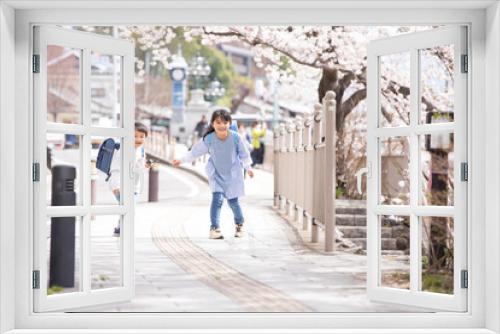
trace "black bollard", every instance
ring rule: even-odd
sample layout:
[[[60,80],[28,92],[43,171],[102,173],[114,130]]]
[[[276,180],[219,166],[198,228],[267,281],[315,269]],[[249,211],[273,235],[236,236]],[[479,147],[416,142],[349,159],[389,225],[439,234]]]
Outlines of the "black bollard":
[[[51,241],[49,286],[74,287],[75,283],[75,217],[53,217],[51,220]],[[76,194],[74,190],[74,181],[76,177],[76,170],[74,166],[61,165],[57,165],[52,168],[52,206],[74,206],[76,203]]]
[[[157,164],[156,163],[152,163],[150,167],[149,174],[148,200],[150,202],[158,202],[159,182],[159,169]]]

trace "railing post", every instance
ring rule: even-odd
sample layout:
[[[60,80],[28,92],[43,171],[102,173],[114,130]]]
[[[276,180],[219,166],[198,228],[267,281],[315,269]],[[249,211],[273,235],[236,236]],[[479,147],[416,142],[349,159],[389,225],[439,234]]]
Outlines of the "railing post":
[[[156,155],[161,156],[161,154],[160,147],[161,149],[160,142],[161,138],[159,133],[157,132],[155,132],[155,140],[156,144],[155,147],[155,151]]]
[[[170,157],[169,161],[173,161],[171,160],[175,159],[175,154],[176,140],[177,139],[173,138],[171,140],[170,150],[169,155],[170,153]]]
[[[324,193],[325,227],[325,252],[331,252],[335,250],[335,210],[336,176],[335,130],[335,112],[336,106],[335,93],[332,91],[328,91],[325,96],[325,164],[324,187],[325,195]]]
[[[314,106],[315,111],[314,114],[314,122],[313,131],[314,141],[313,139],[314,147],[314,166],[313,183],[314,187],[313,192],[313,201],[312,224],[311,242],[316,244],[319,240],[319,227],[316,221],[319,220],[319,201],[323,200],[317,195],[322,193],[318,188],[322,187],[322,175],[316,172],[320,170],[319,161],[319,157],[322,141],[322,123],[321,125],[323,114],[322,109],[322,105],[317,102]]]
[[[273,130],[273,161],[274,167],[273,166],[274,189],[274,207],[279,209],[279,192],[280,194],[279,185],[279,170],[280,148],[280,127],[276,126]]]
[[[287,123],[288,140],[287,147],[287,157],[288,155],[287,164],[287,188],[286,186],[287,191],[285,195],[287,199],[286,204],[287,202],[286,211],[286,216],[293,219],[293,203],[291,198],[293,194],[293,188],[291,183],[293,176],[293,164],[294,150],[295,152],[294,145],[294,137],[295,127],[293,121],[289,120]]]
[[[151,151],[154,155],[155,154],[157,153],[156,140],[156,134],[153,130],[151,133]]]
[[[280,126],[280,141],[279,145],[280,149],[280,160],[281,170],[279,176],[279,187],[280,195],[279,193],[280,199],[279,209],[280,211],[284,210],[286,198],[284,201],[285,195],[286,172],[287,164],[285,160],[287,151],[286,142],[286,125],[282,123]]]
[[[165,158],[168,160],[166,161],[170,161],[170,138],[168,134],[167,135],[165,138]]]
[[[295,157],[296,155],[295,164],[295,171],[293,180],[294,184],[293,190],[294,188],[295,214],[295,219],[300,225],[303,220],[303,208],[304,206],[302,198],[303,198],[303,187],[301,187],[303,176],[303,139],[302,135],[303,127],[303,121],[302,117],[296,117],[295,124]]]
[[[165,134],[163,134],[161,138],[162,138],[161,143],[161,151],[162,157],[166,158],[167,157],[166,152],[166,138],[167,138]]]
[[[304,207],[303,230],[307,230],[311,224],[312,212],[312,205],[309,204],[312,203],[312,199],[313,193],[309,190],[312,188],[312,184],[311,184],[313,172],[311,167],[313,166],[314,158],[313,152],[314,148],[312,144],[311,128],[313,121],[313,115],[307,115],[304,120],[303,140],[304,154],[304,163],[303,176],[304,180],[303,184],[304,200]]]

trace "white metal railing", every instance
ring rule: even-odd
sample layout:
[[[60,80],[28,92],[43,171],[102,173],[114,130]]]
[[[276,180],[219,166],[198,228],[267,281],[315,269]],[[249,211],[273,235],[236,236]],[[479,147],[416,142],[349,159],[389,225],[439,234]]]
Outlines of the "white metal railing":
[[[175,149],[176,143],[175,138],[166,135],[166,134],[155,131],[151,131],[144,144],[145,152],[155,157],[165,161],[172,161],[175,157]]]
[[[320,229],[324,230],[325,251],[334,251],[335,231],[335,145],[335,111],[336,107],[335,94],[330,90],[325,96],[322,104],[316,104],[312,115],[290,121],[275,128],[274,135],[274,204],[277,209],[286,213],[293,220],[301,223],[304,230],[311,230],[311,242],[319,242]]]

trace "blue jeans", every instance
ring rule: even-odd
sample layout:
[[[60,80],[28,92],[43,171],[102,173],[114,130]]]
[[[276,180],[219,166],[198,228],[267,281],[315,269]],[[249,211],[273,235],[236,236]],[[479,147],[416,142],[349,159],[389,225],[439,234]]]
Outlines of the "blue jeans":
[[[220,221],[220,213],[224,198],[224,194],[221,192],[214,192],[213,194],[210,212],[211,225],[211,229],[218,229]],[[238,201],[238,198],[228,199],[228,203],[232,211],[233,211],[235,224],[240,225],[244,223],[244,219],[241,208]]]

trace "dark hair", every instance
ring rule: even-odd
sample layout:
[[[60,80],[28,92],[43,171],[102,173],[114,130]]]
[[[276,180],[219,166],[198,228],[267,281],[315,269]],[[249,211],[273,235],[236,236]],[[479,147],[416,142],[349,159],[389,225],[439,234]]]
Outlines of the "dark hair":
[[[203,136],[203,139],[209,134],[215,131],[215,130],[212,124],[216,121],[215,120],[219,118],[229,123],[233,122],[232,121],[231,115],[227,109],[216,109],[212,114],[209,126],[207,130]]]
[[[135,131],[141,132],[145,134],[145,137],[147,137],[149,132],[147,126],[140,122],[135,122],[134,127],[135,125]]]

